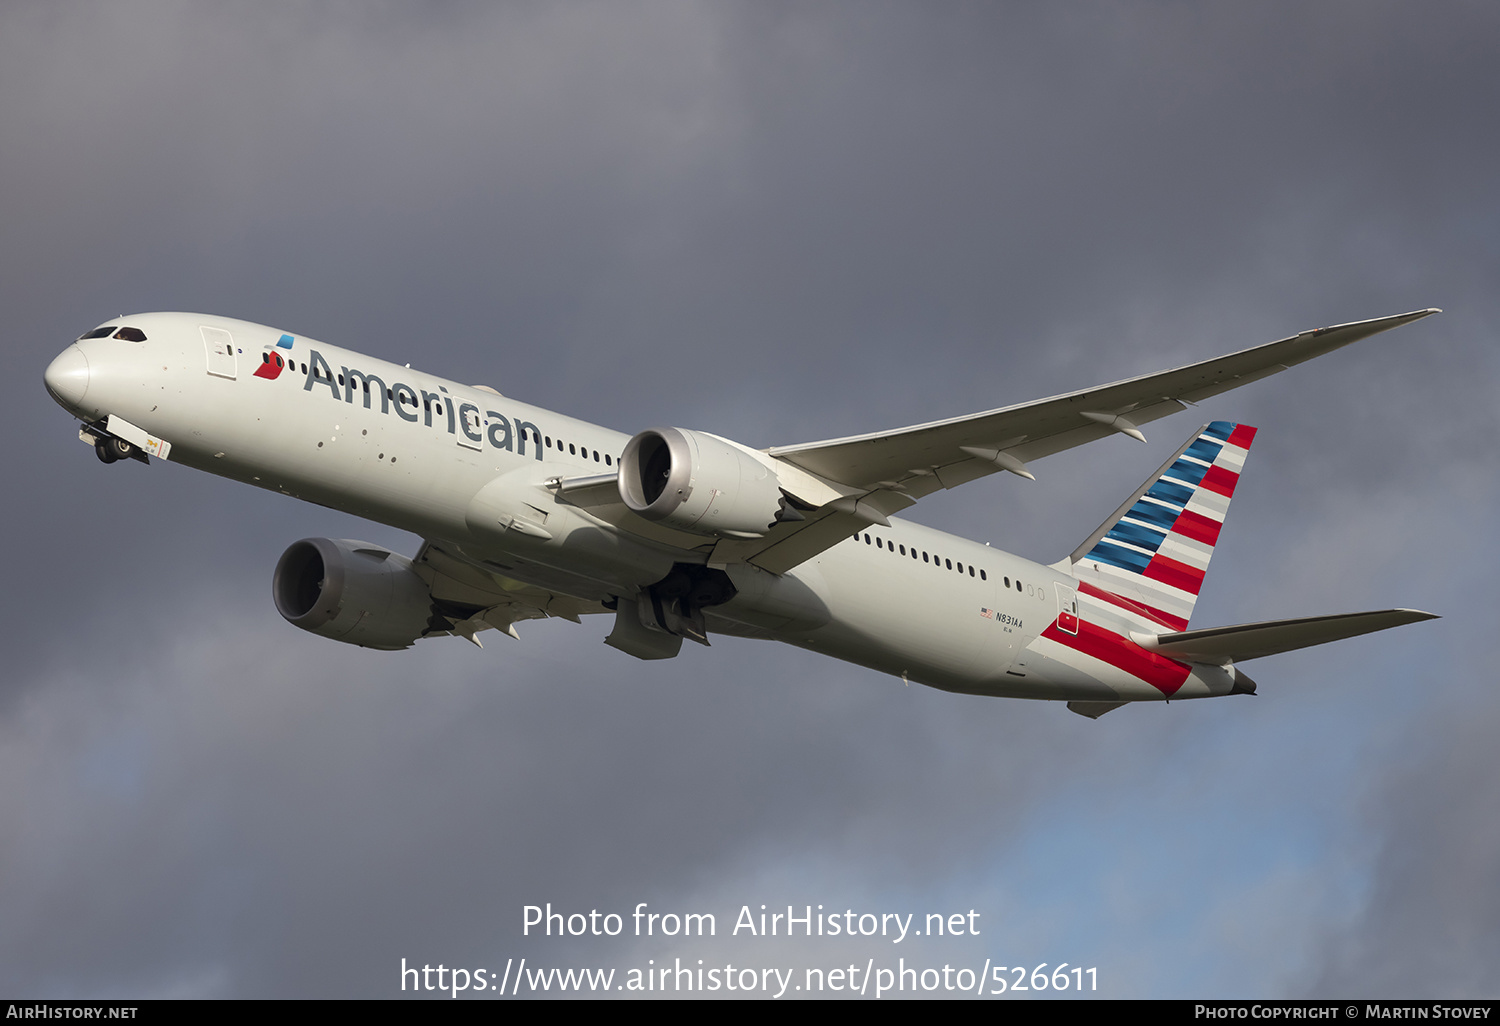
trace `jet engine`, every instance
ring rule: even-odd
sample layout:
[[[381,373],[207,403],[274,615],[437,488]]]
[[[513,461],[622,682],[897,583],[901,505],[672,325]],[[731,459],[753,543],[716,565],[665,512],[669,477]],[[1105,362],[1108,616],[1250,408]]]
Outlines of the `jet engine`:
[[[428,584],[414,571],[411,560],[376,545],[358,541],[311,538],[295,542],[280,556],[273,579],[273,595],[278,612],[292,625],[321,636],[374,649],[395,650],[407,648],[431,630],[436,613]],[[447,630],[446,621],[437,630]]]
[[[624,504],[641,517],[676,529],[700,535],[737,538],[762,538],[780,520],[802,518],[783,496],[775,471],[743,448],[711,434],[669,427],[645,430],[629,440],[620,458],[619,489]]]

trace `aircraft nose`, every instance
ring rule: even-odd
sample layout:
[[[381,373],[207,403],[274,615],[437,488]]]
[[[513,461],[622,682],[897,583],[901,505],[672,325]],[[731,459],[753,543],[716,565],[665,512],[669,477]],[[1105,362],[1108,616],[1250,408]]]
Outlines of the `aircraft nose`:
[[[71,411],[81,404],[89,385],[89,364],[81,348],[75,343],[63,351],[47,368],[44,377],[48,390],[60,404]]]

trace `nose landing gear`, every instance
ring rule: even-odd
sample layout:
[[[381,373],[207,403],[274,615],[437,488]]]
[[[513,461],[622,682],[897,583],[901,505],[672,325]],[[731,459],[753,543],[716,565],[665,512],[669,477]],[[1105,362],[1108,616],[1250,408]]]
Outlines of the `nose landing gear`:
[[[122,459],[132,458],[136,457],[139,451],[134,445],[121,439],[113,437],[104,437],[98,439],[95,444],[96,455],[102,463],[110,464]]]
[[[92,445],[99,460],[107,465],[126,459],[132,459],[142,463],[149,463],[148,456],[140,446],[117,435],[109,432],[107,419],[83,425],[79,433],[80,440]]]

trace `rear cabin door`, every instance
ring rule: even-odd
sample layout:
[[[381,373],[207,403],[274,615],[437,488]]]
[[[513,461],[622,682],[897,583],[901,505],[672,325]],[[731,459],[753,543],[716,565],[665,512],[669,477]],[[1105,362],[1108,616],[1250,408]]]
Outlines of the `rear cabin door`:
[[[1058,583],[1056,587],[1058,607],[1057,625],[1060,631],[1072,635],[1077,635],[1079,630],[1079,623],[1077,602],[1075,588]]]

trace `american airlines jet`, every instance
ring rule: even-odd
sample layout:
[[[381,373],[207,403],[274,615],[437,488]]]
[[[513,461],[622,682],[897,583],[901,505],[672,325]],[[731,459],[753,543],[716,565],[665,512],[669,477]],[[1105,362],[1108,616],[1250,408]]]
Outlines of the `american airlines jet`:
[[[1404,608],[1190,630],[1192,611],[1257,429],[1217,420],[1200,428],[1065,559],[1047,566],[895,517],[924,496],[1002,471],[1032,480],[1030,465],[1046,456],[1118,433],[1144,441],[1141,426],[1199,401],[1435,312],[1430,309],[1311,331],[1205,362],[997,410],[865,435],[757,449],[702,431],[656,426],[631,436],[525,404],[484,385],[464,385],[256,323],[188,313],[151,313],[111,319],[66,348],[45,371],[46,386],[103,462],[168,460],[391,525],[427,539],[413,559],[361,541],[312,538],[293,542],[274,568],[273,601],[287,622],[324,637],[376,649],[404,649],[423,638],[456,634],[478,644],[484,630],[515,636],[518,620],[610,613],[608,644],[641,660],[673,658],[685,639],[707,645],[712,633],[783,641],[932,687],[971,694],[1066,701],[1071,710],[1093,718],[1127,703],[1255,693],[1241,662],[1433,617]]]

